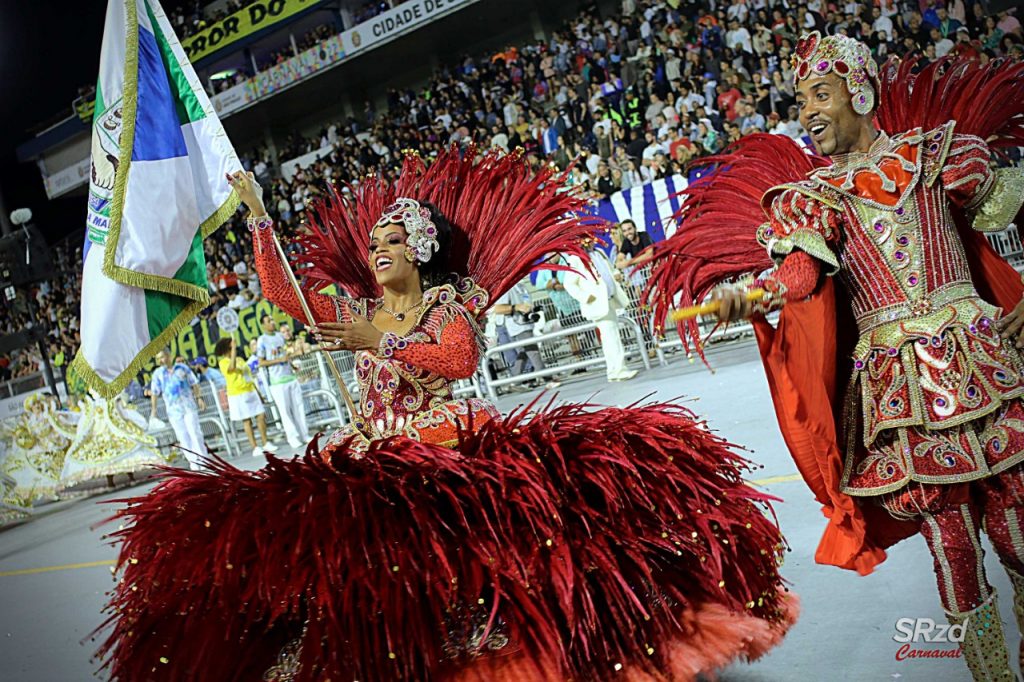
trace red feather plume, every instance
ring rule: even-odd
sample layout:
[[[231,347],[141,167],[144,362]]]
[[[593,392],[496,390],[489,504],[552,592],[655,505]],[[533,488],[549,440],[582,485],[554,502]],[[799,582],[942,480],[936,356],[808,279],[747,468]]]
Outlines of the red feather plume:
[[[315,203],[310,233],[298,239],[305,253],[295,259],[297,271],[306,278],[306,288],[317,289],[333,282],[350,296],[371,299],[379,294],[365,256],[372,228],[387,206],[400,196],[434,204],[453,226],[448,269],[460,277],[469,277],[488,292],[492,303],[536,267],[537,261],[554,252],[573,254],[589,262],[579,240],[594,233],[600,220],[584,215],[587,200],[576,192],[566,190],[565,175],[546,166],[534,173],[520,153],[503,154],[493,150],[480,155],[474,146],[462,152],[454,144],[429,164],[417,154],[407,154],[400,176],[393,184],[377,176],[369,177],[347,197],[334,190],[328,200]]]
[[[645,295],[660,328],[674,305],[692,305],[704,298],[714,286],[726,280],[771,267],[772,262],[756,238],[756,230],[766,219],[760,200],[767,190],[780,184],[802,179],[815,168],[827,164],[827,159],[809,154],[787,136],[755,134],[743,138],[720,154],[700,160],[699,165],[711,171],[687,188],[679,209],[673,217],[679,225],[672,237],[654,247],[656,261]],[[700,350],[700,336],[696,320],[679,324],[680,335],[687,348],[691,339]]]
[[[936,61],[915,73],[919,58],[902,61],[891,59],[880,69],[879,78],[882,95],[876,117],[878,127],[890,134],[901,133],[919,127],[930,130],[955,119],[955,133],[974,135],[986,140],[993,148],[1024,146],[1024,63],[998,59],[984,65],[977,61],[947,58]]]
[[[301,670],[295,682],[318,680],[488,680],[650,680],[671,669],[693,669],[671,679],[692,679],[738,657],[754,659],[780,640],[795,616],[776,565],[785,543],[770,514],[770,496],[745,484],[751,466],[728,444],[682,407],[661,404],[591,411],[591,405],[561,405],[532,413],[530,405],[461,438],[455,450],[399,437],[376,441],[362,458],[343,451],[325,463],[314,440],[303,459],[270,460],[261,471],[244,471],[220,460],[212,464],[215,474],[169,471],[151,493],[128,501],[115,515],[127,525],[112,536],[123,541],[117,581],[110,604],[109,637],[100,651],[113,681],[259,680],[287,639],[302,637]],[[476,664],[519,660],[517,671],[502,675]],[[510,644],[492,655],[486,644],[492,631]],[[636,674],[615,674],[616,662]]]

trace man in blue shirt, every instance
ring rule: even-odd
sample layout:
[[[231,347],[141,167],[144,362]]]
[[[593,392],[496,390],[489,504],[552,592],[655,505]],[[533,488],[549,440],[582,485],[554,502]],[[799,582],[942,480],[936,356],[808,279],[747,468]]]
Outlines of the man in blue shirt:
[[[198,357],[191,363],[200,381],[210,381],[218,389],[226,389],[226,379],[222,373],[215,367],[209,367],[206,357]]]
[[[156,416],[158,396],[163,396],[167,417],[192,471],[201,470],[201,458],[206,456],[207,452],[199,419],[199,412],[205,409],[205,404],[200,394],[199,380],[186,364],[175,362],[169,348],[165,348],[156,355],[158,365],[153,373],[151,383],[151,419]]]

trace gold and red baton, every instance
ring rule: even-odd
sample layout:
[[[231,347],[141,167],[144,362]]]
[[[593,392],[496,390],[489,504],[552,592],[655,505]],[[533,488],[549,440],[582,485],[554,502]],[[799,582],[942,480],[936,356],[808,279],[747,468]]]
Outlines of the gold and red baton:
[[[720,300],[713,300],[696,305],[690,306],[673,311],[670,316],[674,322],[679,322],[695,318],[700,316],[709,315],[717,313],[720,307]],[[764,297],[765,293],[764,289],[756,288],[748,291],[745,296],[746,300],[752,302],[758,302]]]

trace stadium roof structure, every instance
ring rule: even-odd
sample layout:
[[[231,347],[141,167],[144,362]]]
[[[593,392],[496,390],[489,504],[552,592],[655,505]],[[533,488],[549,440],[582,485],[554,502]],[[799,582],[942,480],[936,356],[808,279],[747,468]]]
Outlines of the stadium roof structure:
[[[293,129],[304,122],[313,125],[326,116],[344,116],[361,111],[364,100],[383,93],[383,87],[405,87],[426,79],[442,58],[454,57],[513,38],[525,39],[536,34],[541,22],[539,12],[550,20],[569,18],[578,2],[549,4],[543,0],[523,0],[517,4],[499,0],[409,0],[368,20],[341,31],[342,26],[350,23],[349,0],[259,0],[241,12],[260,6],[284,7],[294,3],[302,9],[236,39],[221,48],[192,51],[200,56],[193,63],[201,80],[222,72],[256,66],[258,60],[295,44],[295,37],[327,23],[333,35],[282,63],[258,71],[255,77],[210,97],[236,147],[266,139],[272,129]],[[84,190],[88,186],[90,138],[86,103],[77,100],[68,115],[17,147],[17,156],[20,162],[36,162],[50,198]],[[197,36],[182,41],[188,51]]]

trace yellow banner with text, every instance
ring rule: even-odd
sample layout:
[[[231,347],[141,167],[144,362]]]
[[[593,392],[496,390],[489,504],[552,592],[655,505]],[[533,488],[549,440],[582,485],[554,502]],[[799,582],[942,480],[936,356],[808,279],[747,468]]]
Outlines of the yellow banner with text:
[[[258,0],[247,7],[232,14],[192,36],[180,41],[188,57],[193,63],[239,40],[275,24],[304,10],[319,4],[323,0]]]

